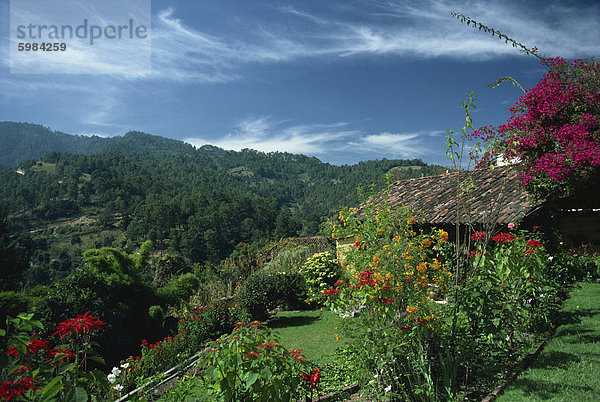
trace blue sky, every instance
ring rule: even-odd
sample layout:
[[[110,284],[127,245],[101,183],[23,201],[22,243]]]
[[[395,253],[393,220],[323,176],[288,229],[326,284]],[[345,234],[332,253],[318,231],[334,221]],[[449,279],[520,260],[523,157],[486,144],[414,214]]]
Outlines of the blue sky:
[[[475,125],[499,124],[508,118],[508,110],[522,94],[519,89],[507,84],[491,90],[485,86],[506,74],[514,77],[526,88],[536,84],[546,71],[533,56],[525,56],[491,35],[477,32],[448,14],[451,9],[497,29],[528,46],[537,46],[544,55],[581,59],[600,54],[600,3],[593,1],[457,1],[308,0],[298,1],[197,0],[181,1],[155,0],[151,2],[151,71],[137,70],[124,63],[108,74],[11,74],[9,67],[9,2],[1,0],[2,63],[0,67],[0,120],[31,122],[72,134],[113,136],[136,130],[186,141],[197,146],[211,144],[227,149],[251,148],[266,152],[281,151],[306,154],[334,164],[355,163],[362,160],[389,158],[420,158],[427,162],[447,165],[444,150],[446,129],[459,130],[465,120],[461,105],[467,91],[475,91],[477,107],[473,117]],[[80,62],[91,70],[98,61],[83,52]]]

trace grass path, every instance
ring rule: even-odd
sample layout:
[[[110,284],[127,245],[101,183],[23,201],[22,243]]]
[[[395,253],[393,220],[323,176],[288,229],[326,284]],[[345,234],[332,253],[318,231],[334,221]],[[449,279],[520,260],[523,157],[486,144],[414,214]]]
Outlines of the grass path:
[[[304,356],[310,360],[321,364],[325,364],[331,360],[331,354],[339,344],[335,337],[336,332],[335,328],[339,319],[338,316],[328,311],[316,310],[312,311],[288,312],[280,312],[272,319],[268,325],[281,339],[281,343],[288,349],[301,349]]]
[[[525,401],[600,401],[600,284],[583,283],[580,288],[574,289],[569,299],[565,302],[558,328],[555,335],[528,369],[519,375],[516,381],[497,399],[502,402]]]

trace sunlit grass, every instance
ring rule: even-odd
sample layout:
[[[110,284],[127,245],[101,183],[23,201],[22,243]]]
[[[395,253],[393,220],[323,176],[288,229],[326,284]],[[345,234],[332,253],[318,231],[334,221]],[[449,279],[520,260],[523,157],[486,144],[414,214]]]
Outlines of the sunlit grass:
[[[324,364],[330,361],[332,354],[341,341],[336,340],[335,336],[338,332],[336,328],[340,318],[336,315],[328,311],[315,310],[313,311],[287,312],[280,312],[270,321],[268,326],[281,338],[281,342],[287,349],[301,349],[304,356],[309,360],[320,364]]]
[[[575,289],[570,297],[565,303],[564,309],[561,315],[561,324],[556,333],[528,370],[522,373],[500,398],[499,401],[585,401],[600,400],[600,284],[583,283],[580,289]]]

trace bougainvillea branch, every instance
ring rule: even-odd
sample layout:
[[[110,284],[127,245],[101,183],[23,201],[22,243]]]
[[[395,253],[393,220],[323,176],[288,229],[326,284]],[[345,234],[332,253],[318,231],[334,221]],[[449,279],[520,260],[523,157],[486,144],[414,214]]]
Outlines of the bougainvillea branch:
[[[529,89],[511,109],[511,116],[507,122],[495,128],[491,126],[483,127],[473,133],[474,137],[496,144],[484,157],[480,164],[488,163],[490,159],[500,156],[515,161],[519,161],[520,179],[526,190],[539,199],[560,198],[570,194],[588,180],[600,168],[600,62],[576,60],[570,63],[562,58],[549,58],[542,61],[550,70],[534,88]]]

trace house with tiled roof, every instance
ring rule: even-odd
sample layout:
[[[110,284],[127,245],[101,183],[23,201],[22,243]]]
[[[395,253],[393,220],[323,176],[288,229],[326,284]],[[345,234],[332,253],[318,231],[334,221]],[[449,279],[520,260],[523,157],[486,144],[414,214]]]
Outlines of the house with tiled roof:
[[[462,229],[469,225],[476,229],[502,230],[510,222],[520,222],[522,228],[530,228],[534,226],[542,226],[547,234],[551,235],[558,231],[571,246],[577,247],[583,243],[594,246],[600,251],[600,176],[592,178],[587,186],[570,197],[550,202],[534,200],[521,186],[516,168],[510,165],[486,169],[446,173],[438,176],[432,176],[393,182],[390,188],[375,197],[381,199],[388,190],[388,200],[391,207],[407,206],[426,221],[425,226],[433,226],[447,230],[452,237],[455,232],[457,221],[457,205],[461,206],[458,221]],[[457,186],[461,182],[464,190],[457,192]]]

